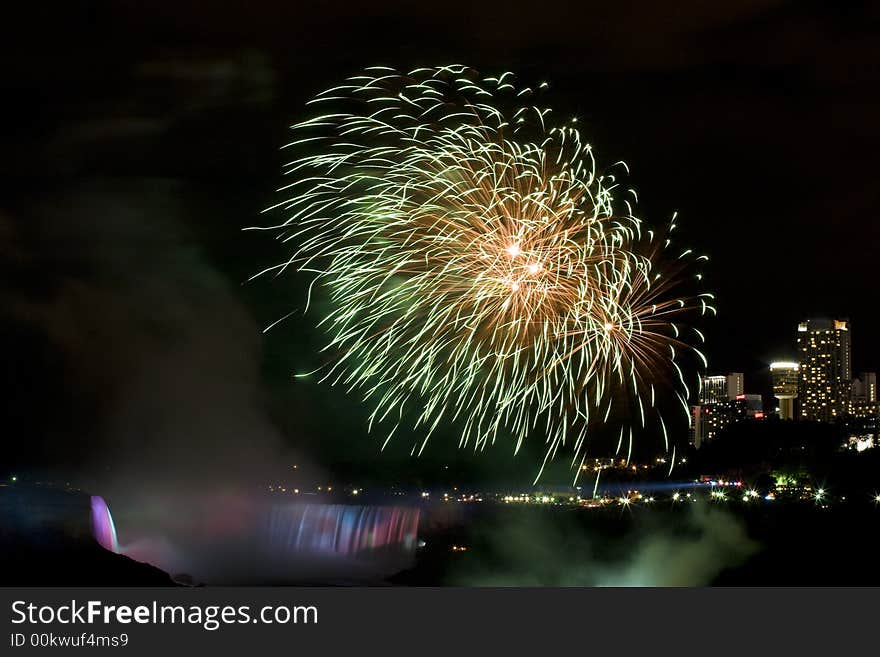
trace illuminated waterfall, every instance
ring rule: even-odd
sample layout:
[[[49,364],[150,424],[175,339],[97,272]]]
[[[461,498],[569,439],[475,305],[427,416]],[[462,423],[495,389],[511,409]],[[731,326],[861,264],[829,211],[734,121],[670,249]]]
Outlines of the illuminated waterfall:
[[[110,510],[103,498],[99,496],[91,496],[91,519],[92,533],[96,541],[104,548],[115,553],[119,552],[116,530]]]
[[[309,504],[291,504],[287,505],[273,505],[269,515],[268,538],[270,550],[277,553],[296,552],[348,555],[360,555],[379,550],[406,553],[413,552],[416,543],[419,518],[419,509],[394,506],[364,506]]]

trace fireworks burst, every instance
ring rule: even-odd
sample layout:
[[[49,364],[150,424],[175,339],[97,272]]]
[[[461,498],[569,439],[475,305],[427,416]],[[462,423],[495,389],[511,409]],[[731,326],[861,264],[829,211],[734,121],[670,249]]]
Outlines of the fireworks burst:
[[[293,245],[289,259],[258,274],[281,273],[290,268],[310,273],[329,297],[330,309],[320,322],[329,332],[330,362],[320,370],[322,380],[361,392],[372,408],[369,425],[390,425],[385,445],[401,423],[411,422],[420,436],[412,450],[419,453],[440,424],[460,427],[460,445],[480,449],[500,438],[512,440],[517,451],[529,435],[544,437],[547,449],[544,464],[564,446],[572,448],[574,466],[583,459],[589,427],[610,424],[613,402],[624,395],[632,422],[621,423],[619,448],[631,449],[633,428],[644,427],[653,413],[669,441],[656,402],[655,384],[674,387],[684,413],[688,415],[686,378],[676,359],[680,352],[694,351],[701,334],[676,325],[686,312],[711,313],[711,294],[675,295],[684,263],[695,264],[689,250],[669,259],[671,224],[660,234],[633,215],[634,191],[621,189],[613,174],[599,174],[590,146],[571,123],[553,124],[550,109],[528,104],[543,89],[516,88],[511,74],[485,78],[461,65],[402,72],[375,67],[316,97],[311,103],[323,109],[318,116],[293,126],[298,138],[287,146],[299,153],[285,168],[293,182],[282,188],[284,223],[266,228]],[[675,372],[669,380],[657,372]]]

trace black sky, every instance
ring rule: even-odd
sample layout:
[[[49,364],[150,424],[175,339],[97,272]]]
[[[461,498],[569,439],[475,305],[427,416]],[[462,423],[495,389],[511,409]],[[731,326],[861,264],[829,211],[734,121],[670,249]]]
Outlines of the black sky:
[[[293,444],[322,461],[408,465],[405,452],[377,458],[373,439],[365,439],[357,400],[291,381],[290,373],[306,365],[319,337],[305,324],[263,338],[259,329],[301,304],[297,285],[242,284],[251,273],[282,256],[276,244],[241,233],[274,198],[288,125],[305,115],[305,100],[365,66],[381,64],[405,68],[456,62],[490,73],[510,69],[526,80],[551,82],[549,100],[560,114],[574,114],[605,165],[625,159],[640,197],[640,216],[659,223],[678,210],[685,239],[711,257],[707,284],[716,294],[720,315],[707,329],[712,370],[745,372],[747,388],[766,393],[766,364],[791,355],[795,323],[812,314],[849,316],[854,330],[854,369],[880,369],[876,285],[880,236],[877,152],[880,147],[880,3],[745,1],[719,4],[689,0],[675,3],[325,2],[249,3],[81,2],[20,8],[6,17],[13,37],[5,43],[0,212],[0,329],[8,353],[4,369],[5,426],[21,438],[7,458],[15,463],[70,462],[126,440],[162,460],[169,446],[192,442],[195,451],[216,440],[217,426],[197,420],[223,407],[228,418],[255,417],[239,434],[260,433],[268,444]],[[218,441],[234,443],[238,432]]]

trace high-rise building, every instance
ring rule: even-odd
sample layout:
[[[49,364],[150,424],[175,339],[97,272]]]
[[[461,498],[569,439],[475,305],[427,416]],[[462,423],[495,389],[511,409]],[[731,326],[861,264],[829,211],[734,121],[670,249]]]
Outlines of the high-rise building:
[[[727,391],[727,400],[736,400],[739,396],[744,394],[744,375],[740,372],[734,372],[726,375]]]
[[[770,364],[770,368],[774,395],[779,401],[779,414],[782,419],[790,420],[794,419],[794,400],[798,397],[799,363],[779,361]]]
[[[706,438],[706,431],[702,416],[702,405],[695,405],[691,407],[691,419],[689,431],[690,435],[690,443],[698,450]]]
[[[714,375],[702,377],[701,384],[700,398],[699,399],[701,404],[711,404],[734,400],[739,396],[744,394],[744,379],[742,373],[731,373],[727,375]]]
[[[876,403],[878,399],[877,374],[873,372],[867,372],[862,375],[862,379],[865,390],[865,401],[868,403]]]
[[[857,378],[853,379],[852,384],[852,399],[854,403],[872,403],[877,401],[877,377],[876,373],[868,372],[864,372]]]
[[[702,376],[700,396],[699,400],[701,404],[709,404],[716,403],[723,400],[727,400],[727,386],[726,377],[722,375]]]
[[[722,430],[734,421],[731,407],[731,402],[726,400],[692,407],[693,421],[693,443],[698,449],[701,444],[714,438]]]
[[[812,319],[798,324],[797,345],[800,354],[799,383],[800,415],[801,419],[827,422],[848,414],[850,410],[852,377],[851,364],[851,338],[848,320]]]
[[[850,443],[855,445],[859,451],[874,446],[880,436],[880,403],[877,398],[877,378],[876,373],[863,373],[857,378],[853,379],[851,417],[848,423],[848,427],[850,431]]]
[[[868,437],[877,438],[880,434],[880,403],[876,402],[871,402],[864,401],[860,402],[854,402],[852,410],[852,416],[848,422],[851,436],[861,440]]]

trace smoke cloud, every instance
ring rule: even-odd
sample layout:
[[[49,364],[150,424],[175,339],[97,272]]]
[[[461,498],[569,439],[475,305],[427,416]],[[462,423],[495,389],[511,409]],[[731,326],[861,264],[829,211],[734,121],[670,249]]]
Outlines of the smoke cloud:
[[[477,552],[481,557],[464,561],[449,574],[449,584],[472,586],[637,586],[676,587],[709,585],[724,569],[737,566],[759,550],[759,545],[749,537],[741,520],[728,512],[702,503],[694,503],[687,510],[673,513],[639,512],[627,522],[591,514],[598,522],[594,525],[584,515],[561,517],[553,513],[522,514],[513,522],[497,523],[479,536]],[[619,525],[628,525],[628,531],[615,535]],[[610,527],[602,521],[614,520]]]

